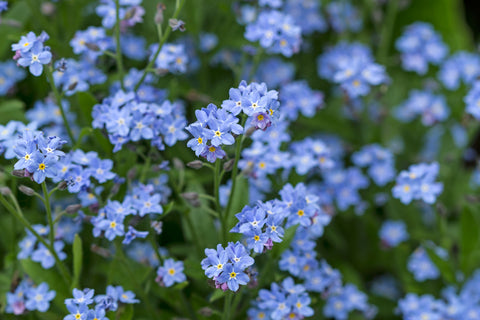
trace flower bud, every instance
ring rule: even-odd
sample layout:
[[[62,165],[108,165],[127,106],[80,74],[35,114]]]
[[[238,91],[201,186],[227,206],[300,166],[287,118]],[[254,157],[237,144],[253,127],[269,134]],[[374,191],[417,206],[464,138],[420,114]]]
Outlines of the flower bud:
[[[193,160],[195,161],[188,162],[187,165],[189,167],[195,169],[199,169],[203,167],[203,162],[199,160]]]
[[[245,132],[246,137],[250,137],[257,129],[256,127],[249,127],[251,128],[247,129],[246,134]]]
[[[58,185],[58,189],[60,190],[64,190],[67,189],[68,185],[66,181],[61,181]]]
[[[155,24],[162,24],[164,20],[164,18],[163,13],[166,8],[164,4],[162,3],[161,3],[157,5],[157,10],[154,19]]]
[[[87,42],[86,41],[85,45],[88,49],[96,52],[100,51],[100,50],[99,46],[93,43]]]
[[[230,159],[229,161],[225,162],[223,168],[226,171],[224,172],[228,172],[232,170],[235,162],[235,159]]]
[[[198,193],[194,192],[184,192],[186,193],[182,193],[181,195],[184,199],[188,201],[197,200],[199,198]]]
[[[80,204],[72,204],[74,205],[70,205],[66,207],[65,211],[69,214],[73,214],[77,212],[82,208],[82,205]]]
[[[0,187],[0,193],[5,196],[10,196],[12,193],[10,189],[11,188],[5,187]]]
[[[56,9],[55,5],[50,2],[45,2],[41,4],[41,13],[45,16],[50,16],[54,14],[56,10]]]
[[[174,158],[173,161],[174,168],[180,171],[185,169],[184,163],[179,159],[178,158]]]
[[[128,180],[132,180],[136,177],[137,171],[138,170],[134,167],[130,169],[127,174],[127,178]]]
[[[25,177],[25,170],[23,169],[19,170],[14,170],[12,171],[12,175],[18,177],[23,177],[21,178]]]
[[[20,185],[18,188],[22,193],[28,196],[34,196],[35,192],[33,189],[24,185]]]

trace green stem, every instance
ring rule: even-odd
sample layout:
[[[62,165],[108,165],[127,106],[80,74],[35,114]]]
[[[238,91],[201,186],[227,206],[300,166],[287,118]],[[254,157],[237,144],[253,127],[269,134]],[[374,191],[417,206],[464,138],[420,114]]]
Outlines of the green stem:
[[[47,211],[47,215],[50,232],[49,233],[49,238],[51,246],[53,247],[54,243],[54,227],[51,209],[50,200],[48,191],[45,180],[42,184],[42,188],[44,195],[46,211]]]
[[[240,156],[241,150],[245,139],[245,135],[242,135],[237,137],[235,153],[235,158],[234,165],[232,171],[232,184],[228,201],[225,211],[225,217],[226,223],[228,223],[232,204],[233,202],[233,198],[235,193],[236,185],[238,170],[238,163]],[[240,125],[244,126],[246,118],[242,118],[242,124]]]
[[[146,159],[146,160],[142,169],[141,175],[140,178],[140,183],[144,184],[147,174],[148,170],[150,169],[151,159],[148,155]]]
[[[116,20],[115,31],[116,53],[116,61],[120,78],[120,82],[122,90],[124,90],[123,78],[124,76],[124,71],[120,41],[120,13],[119,15],[120,7],[119,0],[115,0],[116,8]]]
[[[142,76],[134,88],[134,91],[137,91],[140,86],[143,82],[148,73],[148,70],[152,68],[163,46],[167,40],[172,30],[171,26],[168,26],[166,31],[163,35],[161,24],[157,24],[157,30],[159,38],[159,45],[155,53],[144,70]],[[179,13],[185,2],[185,0],[176,0],[176,6],[175,11],[171,19],[175,19],[178,17]]]
[[[223,242],[226,238],[226,229],[227,231],[226,221],[221,209],[219,198],[220,175],[220,168],[221,162],[218,158],[215,163],[214,180],[214,190],[215,206],[220,218],[221,228],[222,229],[220,233],[221,237],[221,241],[223,244]]]
[[[383,26],[380,40],[380,44],[378,52],[377,60],[381,63],[385,64],[387,59],[388,52],[390,45],[390,41],[392,34],[393,29],[398,8],[398,0],[389,0],[387,10],[384,20],[386,24]]]
[[[0,201],[12,215],[16,217],[24,226],[26,228],[35,236],[37,240],[45,246],[50,252],[54,258],[56,265],[60,272],[64,281],[68,287],[71,282],[71,276],[68,270],[63,263],[62,263],[52,245],[48,244],[42,236],[40,236],[26,219],[21,211],[17,212],[14,207],[12,207],[10,203],[6,200],[2,194],[0,194]]]
[[[182,289],[181,291],[180,289],[180,296],[183,304],[187,311],[190,315],[190,318],[194,320],[197,320],[197,318],[194,310],[193,307],[189,301],[186,297],[185,294]]]
[[[50,66],[46,68],[46,75],[51,88],[53,92],[63,120],[65,126],[73,147],[74,146],[76,145],[76,141],[73,134],[68,122],[62,103],[61,98],[61,96],[55,84],[53,74],[53,67]]]
[[[232,297],[233,293],[227,291],[227,293],[225,297],[223,314],[222,316],[222,320],[230,320],[232,301]]]

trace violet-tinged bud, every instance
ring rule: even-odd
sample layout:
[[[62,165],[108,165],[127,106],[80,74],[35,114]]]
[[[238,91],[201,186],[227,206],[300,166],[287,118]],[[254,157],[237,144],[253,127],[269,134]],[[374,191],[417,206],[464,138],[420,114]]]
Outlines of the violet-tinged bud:
[[[50,16],[54,14],[56,10],[56,9],[55,5],[50,2],[43,2],[41,6],[41,13],[46,16]]]
[[[137,169],[134,167],[130,169],[127,174],[127,178],[128,180],[132,180],[135,179],[135,178],[137,174]]]
[[[65,210],[68,214],[73,214],[77,212],[82,208],[82,205],[80,204],[73,204],[68,206],[67,206]]]
[[[185,22],[181,20],[175,19],[169,19],[169,24],[173,31],[179,30],[179,31],[183,32],[186,30],[185,26]]]
[[[163,14],[166,8],[164,4],[162,3],[161,3],[157,5],[157,10],[154,19],[155,24],[162,24],[164,20],[164,16]]]
[[[113,254],[107,249],[94,244],[92,244],[90,248],[92,252],[93,252],[105,258],[108,258]]]
[[[211,308],[207,307],[204,307],[202,308],[197,312],[201,315],[207,317],[209,317],[213,315],[213,310]]]
[[[120,188],[120,184],[116,183],[118,184],[114,184],[114,185],[111,189],[110,194],[113,195],[117,194],[119,192]]]
[[[58,189],[60,190],[64,190],[67,189],[68,185],[69,184],[65,181],[61,181],[58,185]]]
[[[100,47],[96,44],[94,43],[86,42],[85,45],[88,49],[96,52],[100,51]]]
[[[35,195],[35,191],[31,188],[24,185],[20,185],[18,188],[22,193],[28,196],[33,196]]]
[[[23,169],[19,170],[13,170],[11,174],[14,176],[19,177],[23,177],[21,178],[25,177],[25,170]]]
[[[199,198],[198,193],[194,192],[184,192],[186,193],[182,193],[181,195],[184,199],[188,201],[197,200]]]
[[[251,128],[247,129],[246,134],[245,132],[246,137],[250,137],[257,129],[256,127],[249,127]]]
[[[12,193],[10,189],[11,188],[5,187],[0,187],[0,193],[5,196],[10,196]]]
[[[203,167],[203,162],[199,160],[193,160],[195,161],[188,162],[187,165],[189,167],[195,169],[199,169]]]
[[[174,168],[180,171],[185,169],[184,163],[179,159],[178,158],[174,158],[173,161]]]
[[[163,222],[161,221],[152,221],[151,224],[152,229],[154,230],[157,235],[161,234],[163,230]]]
[[[74,90],[77,86],[78,85],[78,81],[76,81],[74,82],[68,86],[68,90],[70,91]]]
[[[228,172],[232,170],[235,162],[235,159],[230,159],[229,161],[225,162],[223,168],[226,171],[224,172]]]

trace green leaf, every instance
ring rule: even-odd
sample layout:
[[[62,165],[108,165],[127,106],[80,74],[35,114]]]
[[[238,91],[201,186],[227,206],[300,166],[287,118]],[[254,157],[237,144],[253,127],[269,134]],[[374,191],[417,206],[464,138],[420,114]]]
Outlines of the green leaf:
[[[92,124],[91,123],[93,119],[91,114],[94,105],[98,104],[98,102],[92,94],[88,92],[78,92],[77,94],[77,98],[79,106],[83,116],[88,124]]]
[[[284,236],[281,243],[277,244],[274,244],[273,248],[272,249],[272,255],[275,259],[280,257],[280,256],[286,249],[290,247],[291,242],[292,242],[296,232],[298,225],[294,225],[296,226],[292,226],[285,230]]]
[[[478,227],[478,223],[474,216],[471,208],[467,206],[463,209],[461,214],[460,221],[460,253],[461,265],[462,271],[468,275],[469,271],[469,266],[470,258],[473,252],[476,248],[478,243],[479,236]]]
[[[73,245],[73,280],[71,289],[76,288],[79,286],[79,280],[81,275],[83,259],[82,241],[79,235],[75,234]]]
[[[226,222],[229,227],[233,227],[235,218],[235,214],[239,213],[245,206],[249,204],[249,196],[248,179],[241,175],[236,177],[236,186],[234,194],[229,196],[233,197],[230,214],[229,215],[229,221]]]
[[[89,127],[84,127],[86,128],[82,128],[79,136],[76,143],[75,147],[76,149],[80,148],[82,141],[82,139],[86,136],[91,135],[89,134],[93,133],[93,129]]]
[[[134,308],[132,304],[128,304],[126,305],[120,309],[119,313],[116,318],[116,319],[121,320],[129,320],[133,319],[134,312]]]
[[[211,303],[219,299],[224,297],[226,294],[227,293],[220,289],[216,289],[212,294],[209,299],[210,304]]]
[[[24,111],[25,105],[22,101],[18,100],[8,100],[1,103],[0,104],[0,123],[5,123],[11,120],[24,120]]]
[[[189,282],[188,281],[184,281],[184,282],[179,283],[172,287],[172,289],[176,290],[180,290],[184,289],[187,285],[188,287]]]

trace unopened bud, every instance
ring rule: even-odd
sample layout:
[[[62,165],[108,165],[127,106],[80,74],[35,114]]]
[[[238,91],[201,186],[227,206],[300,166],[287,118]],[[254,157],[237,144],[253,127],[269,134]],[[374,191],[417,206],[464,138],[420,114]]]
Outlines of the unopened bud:
[[[213,311],[212,309],[208,307],[203,307],[205,308],[202,308],[198,311],[200,315],[207,317],[209,317],[213,315]]]
[[[85,45],[88,49],[96,52],[100,51],[100,49],[98,45],[94,43],[86,42]]]
[[[248,137],[249,137],[258,129],[255,127],[250,127],[246,132],[245,136],[246,135]]]
[[[91,251],[105,258],[109,258],[111,256],[111,252],[109,250],[94,244],[92,244],[91,247]]]
[[[78,85],[78,81],[76,81],[74,82],[68,86],[68,90],[70,91],[74,90],[77,86]]]
[[[115,195],[119,192],[120,188],[120,184],[114,184],[114,185],[111,189],[110,193],[111,195]]]
[[[227,172],[231,171],[233,168],[235,161],[235,159],[232,159],[224,163],[223,169]]]
[[[10,196],[12,193],[10,189],[11,188],[5,187],[0,187],[0,193],[5,196]]]
[[[18,177],[25,177],[25,170],[23,169],[21,170],[14,170],[12,171],[12,175]]]
[[[169,24],[172,29],[172,31],[181,30],[179,31],[183,32],[186,30],[185,26],[185,22],[181,20],[175,19],[169,19]]]
[[[189,201],[193,200],[197,200],[199,198],[198,193],[194,192],[184,192],[186,193],[182,193],[181,196],[185,199]]]
[[[60,190],[64,190],[67,189],[68,185],[66,181],[61,181],[58,185],[58,189]]]
[[[46,16],[50,16],[54,14],[56,9],[55,5],[50,2],[43,2],[41,6],[41,13]]]
[[[35,191],[31,188],[24,185],[20,185],[18,188],[21,192],[28,196],[33,196],[35,195]]]
[[[187,165],[189,167],[195,169],[199,169],[203,167],[203,162],[199,160],[193,160],[195,161],[188,162]]]
[[[155,24],[162,24],[164,20],[164,17],[163,12],[164,12],[166,8],[164,4],[162,3],[161,3],[157,5],[157,10],[154,19]]]
[[[132,180],[136,177],[137,171],[138,170],[134,167],[130,169],[127,174],[127,178],[128,180]]]
[[[180,171],[185,169],[184,163],[179,159],[178,158],[174,158],[173,161],[174,168]]]
[[[66,207],[65,211],[69,214],[73,214],[77,212],[82,208],[82,205],[80,204],[72,204],[74,205],[70,205]]]
[[[163,222],[161,221],[152,221],[151,224],[152,229],[154,229],[156,234],[158,234],[158,235],[162,233]]]

